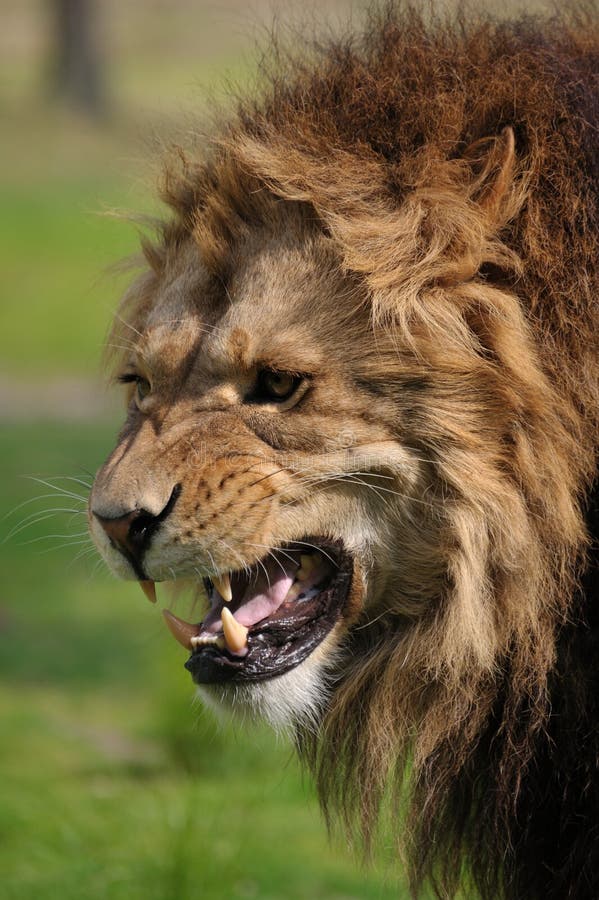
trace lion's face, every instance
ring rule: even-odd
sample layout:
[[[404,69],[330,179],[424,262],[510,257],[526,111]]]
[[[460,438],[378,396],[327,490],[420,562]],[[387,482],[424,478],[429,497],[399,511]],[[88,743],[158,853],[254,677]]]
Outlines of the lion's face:
[[[343,664],[345,637],[350,626],[384,616],[389,588],[408,590],[415,563],[405,563],[415,539],[406,535],[404,548],[398,553],[398,535],[420,523],[425,465],[416,448],[398,435],[403,412],[388,384],[388,357],[397,358],[397,346],[376,341],[358,287],[340,272],[330,238],[303,234],[301,224],[289,223],[284,237],[263,230],[245,245],[225,288],[208,277],[192,240],[179,247],[160,278],[153,280],[145,313],[128,332],[130,348],[119,376],[129,384],[128,416],[116,448],[97,475],[90,500],[90,528],[100,552],[118,576],[149,582],[190,579],[205,587],[209,607],[202,623],[190,626],[171,616],[166,621],[191,653],[187,666],[198,684],[210,684],[220,697],[251,702],[276,722],[307,713],[324,697],[325,672]],[[406,382],[403,423],[407,436],[413,392]]]
[[[555,411],[559,405],[541,367],[519,298],[504,284],[493,286],[481,266],[518,267],[515,255],[496,238],[497,223],[514,214],[521,194],[512,177],[515,141],[510,130],[489,143],[489,160],[471,185],[468,167],[453,159],[439,165],[438,181],[454,185],[440,192],[423,183],[397,209],[385,195],[384,172],[365,162],[323,182],[318,160],[309,163],[275,146],[246,142],[238,157],[225,154],[212,169],[181,182],[178,218],[164,228],[161,242],[145,251],[150,267],[133,288],[114,339],[124,351],[119,374],[130,390],[128,414],[118,445],[96,478],[90,499],[90,527],[98,547],[116,574],[138,580],[151,595],[154,581],[192,580],[208,597],[203,622],[188,624],[167,613],[168,626],[191,654],[186,667],[213,700],[252,708],[277,724],[304,725],[318,717],[332,761],[342,746],[347,763],[380,773],[418,731],[414,765],[429,755],[456,722],[485,718],[494,675],[514,646],[526,656],[540,653],[539,671],[551,661],[540,638],[553,602],[546,571],[560,565],[549,535],[559,533],[578,541],[579,521],[556,446],[573,448]],[[292,182],[303,163],[321,199],[319,208]]]

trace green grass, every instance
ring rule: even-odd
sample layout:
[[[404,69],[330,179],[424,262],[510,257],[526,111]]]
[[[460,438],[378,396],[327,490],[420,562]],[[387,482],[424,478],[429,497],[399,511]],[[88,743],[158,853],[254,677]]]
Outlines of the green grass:
[[[131,278],[106,274],[108,267],[138,250],[136,228],[102,213],[112,209],[137,212],[156,209],[154,174],[160,142],[188,141],[190,129],[201,129],[209,94],[223,102],[226,81],[247,84],[252,81],[252,40],[239,25],[232,33],[231,19],[188,4],[173,4],[166,15],[162,5],[125,4],[121,10],[101,11],[106,25],[106,71],[108,107],[105,117],[95,122],[50,102],[48,77],[52,38],[50,17],[38,4],[8,0],[5,32],[0,42],[0,109],[3,115],[2,166],[0,173],[0,245],[2,249],[2,282],[0,286],[0,375],[18,379],[77,374],[89,378],[95,375],[105,335],[125,284]],[[251,32],[242,7],[238,14]]]
[[[31,192],[18,188],[0,187],[0,201],[3,212],[0,222],[0,238],[6,262],[3,267],[3,301],[0,305],[0,354],[3,372],[30,378],[50,373],[91,375],[96,372],[106,331],[123,285],[123,279],[103,273],[109,265],[137,250],[136,230],[128,223],[101,214],[110,203],[124,204],[124,189],[118,196],[113,183],[87,181],[36,186]]]
[[[395,898],[405,895],[387,872],[360,870],[347,849],[330,847],[309,781],[304,782],[290,748],[266,731],[222,729],[193,700],[193,688],[183,665],[185,654],[164,629],[159,610],[147,603],[137,586],[119,583],[95,567],[95,557],[73,563],[80,546],[60,547],[79,537],[49,537],[84,532],[84,515],[64,512],[28,527],[0,546],[3,577],[0,599],[0,697],[2,794],[0,801],[0,866],[3,896],[9,900],[81,900],[178,900],[236,898],[268,900],[348,900],[352,898]],[[4,511],[49,490],[20,476],[72,475],[86,479],[111,445],[113,427],[85,424],[2,427],[0,467],[5,476],[2,503]],[[45,498],[11,513],[1,522],[4,537],[28,512],[56,507],[83,508],[74,498]],[[183,615],[190,611],[187,601],[177,601]],[[76,483],[60,480],[62,487],[80,489]]]

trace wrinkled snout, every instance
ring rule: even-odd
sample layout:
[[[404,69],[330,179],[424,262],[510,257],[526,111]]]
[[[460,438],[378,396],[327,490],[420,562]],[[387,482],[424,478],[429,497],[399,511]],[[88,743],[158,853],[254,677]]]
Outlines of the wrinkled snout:
[[[256,437],[222,414],[205,417],[201,424],[180,422],[158,434],[146,422],[134,433],[125,435],[96,476],[89,503],[90,530],[98,548],[112,570],[120,577],[156,581],[195,577],[201,572],[230,569],[233,563],[263,555],[270,540],[272,513],[293,482],[286,470]]]

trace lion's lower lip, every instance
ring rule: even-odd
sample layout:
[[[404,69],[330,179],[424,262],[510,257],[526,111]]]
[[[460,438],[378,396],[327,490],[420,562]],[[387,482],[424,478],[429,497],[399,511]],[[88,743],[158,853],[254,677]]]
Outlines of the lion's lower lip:
[[[325,583],[311,588],[301,600],[297,595],[278,604],[272,613],[247,626],[247,642],[242,653],[232,652],[223,640],[216,622],[221,612],[211,611],[199,628],[193,642],[193,652],[186,664],[196,683],[212,683],[238,681],[258,681],[282,674],[302,662],[322,641],[334,626],[343,610],[351,585],[353,566],[351,557],[338,542],[311,539],[310,544],[333,561]],[[290,545],[284,549],[288,553],[299,552],[299,546]]]

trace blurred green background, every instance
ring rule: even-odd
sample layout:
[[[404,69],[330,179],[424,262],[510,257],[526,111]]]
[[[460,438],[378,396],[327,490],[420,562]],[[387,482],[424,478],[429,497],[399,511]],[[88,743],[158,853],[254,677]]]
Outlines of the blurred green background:
[[[0,895],[7,900],[106,898],[172,900],[199,898],[388,898],[406,895],[384,859],[368,871],[361,870],[348,848],[328,842],[309,780],[304,781],[289,746],[269,732],[220,727],[199,707],[183,664],[186,654],[167,634],[158,609],[150,607],[136,587],[119,583],[106,574],[87,538],[83,511],[90,478],[114,440],[119,416],[118,394],[102,384],[100,358],[103,339],[127,277],[108,273],[106,267],[136,250],[136,229],[107,214],[111,209],[152,211],[156,134],[163,140],[202,119],[213,95],[224,97],[223,78],[245,81],[254,67],[254,40],[275,13],[283,23],[298,10],[293,5],[189,2],[185,0],[106,0],[87,11],[83,1],[2,0],[0,7],[0,466],[1,477],[0,702]],[[96,14],[87,51],[98,66],[72,79],[65,75],[65,17]],[[194,615],[184,596],[175,604],[181,615]],[[334,17],[349,7],[342,2],[325,4]],[[92,78],[87,93],[79,91],[83,76]]]

